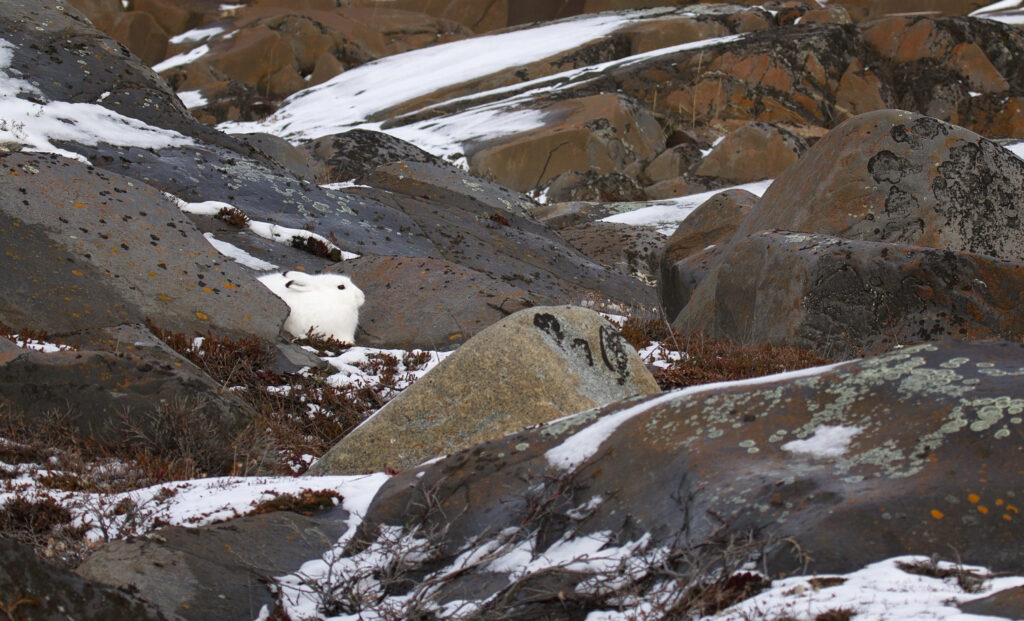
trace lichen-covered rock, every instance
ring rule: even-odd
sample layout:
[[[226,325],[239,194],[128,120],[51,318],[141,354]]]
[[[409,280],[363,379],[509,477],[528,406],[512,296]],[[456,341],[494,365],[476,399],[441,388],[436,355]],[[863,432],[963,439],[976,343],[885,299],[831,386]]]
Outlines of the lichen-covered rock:
[[[909,244],[987,254],[1006,260],[1024,261],[1024,230],[1020,225],[1019,201],[1024,194],[1024,163],[1012,153],[973,132],[927,117],[895,109],[863,114],[842,124],[817,142],[802,159],[777,178],[736,234],[740,236],[771,229],[830,234],[847,238]]]
[[[536,307],[516,313],[481,332],[338,443],[309,470],[315,474],[350,474],[374,470],[410,468],[424,461],[536,424],[609,402],[659,391],[656,383],[636,353],[617,331],[595,312],[577,307]]]
[[[885,351],[902,344],[948,339],[1019,338],[1024,335],[1024,319],[1019,312],[1020,292],[1024,290],[1024,263],[998,260],[985,255],[798,233],[762,232],[748,237],[733,246],[718,273],[713,322],[708,332],[735,340],[753,338],[760,342],[791,345],[814,350],[830,356],[847,357]],[[697,320],[684,311],[676,321],[693,329]]]
[[[1020,391],[1024,346],[1003,341],[971,344],[925,344],[867,359],[782,377],[691,388],[606,406],[473,447],[394,477],[378,493],[349,552],[356,552],[375,539],[381,525],[399,526],[420,533],[441,533],[429,561],[431,572],[471,550],[492,552],[500,540],[504,550],[541,550],[604,536],[608,549],[626,548],[632,561],[657,563],[673,549],[689,562],[751,537],[762,545],[751,559],[771,577],[797,572],[843,573],[889,557],[907,554],[946,555],[952,547],[961,561],[1012,573],[1024,570],[1018,546],[1022,515],[1018,472],[1024,453],[1024,394]],[[467,592],[482,599],[519,578],[520,563],[493,562],[455,572],[438,599],[466,599]],[[593,574],[572,570],[531,575],[530,593],[550,593],[550,598],[510,601],[516,611],[541,619],[565,606],[556,593],[570,591]]]
[[[658,259],[665,236],[652,228],[616,223],[596,221],[562,228],[559,233],[568,243],[585,255],[618,272],[652,284],[657,283]]]

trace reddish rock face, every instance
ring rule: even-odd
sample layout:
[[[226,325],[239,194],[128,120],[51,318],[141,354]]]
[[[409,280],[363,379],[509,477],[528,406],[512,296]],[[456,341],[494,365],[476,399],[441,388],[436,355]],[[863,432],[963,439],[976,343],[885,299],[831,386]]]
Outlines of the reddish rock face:
[[[704,158],[694,172],[698,175],[716,177],[729,181],[739,183],[774,178],[795,162],[807,148],[806,142],[794,134],[775,125],[767,123],[752,123],[741,127],[728,135]]]
[[[491,179],[514,190],[523,191],[542,186],[561,173],[572,170],[602,173],[621,172],[635,161],[651,160],[664,149],[665,136],[657,121],[641,107],[627,98],[613,94],[603,94],[583,98],[558,101],[540,109],[547,119],[560,119],[535,130],[520,133],[510,138],[498,138],[478,145],[469,153],[470,169],[474,174]]]

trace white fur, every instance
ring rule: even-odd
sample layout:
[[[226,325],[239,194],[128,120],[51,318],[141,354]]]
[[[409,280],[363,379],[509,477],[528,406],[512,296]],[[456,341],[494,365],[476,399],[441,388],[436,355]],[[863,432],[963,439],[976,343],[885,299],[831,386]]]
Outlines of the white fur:
[[[313,275],[295,271],[290,271],[283,274],[271,274],[259,278],[260,282],[288,304],[291,311],[283,326],[286,332],[297,338],[304,337],[310,331],[348,343],[353,343],[358,320],[358,310],[365,302],[365,294],[347,276],[336,274],[323,274]],[[345,289],[338,289],[340,284]]]

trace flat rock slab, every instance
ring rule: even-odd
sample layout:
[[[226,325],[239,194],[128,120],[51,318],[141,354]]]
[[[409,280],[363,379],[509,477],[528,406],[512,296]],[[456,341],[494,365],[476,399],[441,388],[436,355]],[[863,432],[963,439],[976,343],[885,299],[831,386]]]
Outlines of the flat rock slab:
[[[355,340],[361,345],[395,348],[454,349],[484,329],[512,313],[534,305],[551,304],[554,300],[537,297],[506,282],[454,263],[438,259],[415,257],[366,256],[345,261],[326,270],[349,276],[365,293],[366,301],[359,313],[359,329]]]
[[[532,541],[539,553],[555,542],[612,532],[617,546],[633,541],[632,556],[670,546],[693,553],[734,536],[753,536],[766,544],[762,560],[771,577],[801,571],[841,574],[899,554],[956,554],[963,563],[983,564],[995,571],[1024,571],[1019,545],[1023,517],[1019,477],[1024,448],[1023,344],[992,341],[969,344],[924,344],[859,361],[763,379],[690,388],[606,406],[479,445],[391,478],[374,499],[352,552],[375,539],[380,524],[445,530],[438,542],[441,563],[489,541],[508,527],[517,534],[512,542]],[[450,584],[453,591],[509,581],[487,582],[498,568],[468,569]],[[546,585],[542,577],[530,583],[531,588],[574,588],[563,572]],[[552,613],[561,603],[553,596],[549,607],[533,612]],[[491,591],[477,590],[474,597],[485,598]]]
[[[28,547],[0,536],[0,593],[4,593],[4,603],[15,618],[37,621],[64,621],[68,619],[103,619],[113,621],[144,621],[171,620],[179,617],[165,615],[146,603],[121,590],[79,577],[67,571],[40,561]],[[12,606],[19,600],[24,600],[16,607]]]
[[[14,327],[61,332],[149,319],[162,328],[191,334],[208,332],[276,338],[287,307],[235,262],[222,257],[201,235],[179,208],[153,187],[55,155],[12,153],[0,158],[0,213],[11,225],[12,234],[4,237],[4,262],[11,269],[13,288],[4,290],[3,320]]]
[[[240,458],[247,447],[234,446],[235,439],[255,417],[252,409],[223,389],[207,376],[189,363],[172,359],[170,355],[154,356],[138,350],[134,354],[93,351],[63,351],[48,353],[31,350],[21,350],[0,354],[0,401],[30,424],[44,424],[54,415],[61,417],[84,439],[127,446],[143,437],[148,439],[173,437],[188,430],[192,431],[197,465],[209,474],[228,474],[234,465],[235,450]]]
[[[658,392],[658,386],[635,351],[600,314],[580,307],[536,307],[520,311],[478,334],[332,448],[309,471],[315,474],[344,474],[413,467],[422,462],[522,428],[635,395]]]
[[[348,514],[342,508],[307,516],[289,512],[278,512],[241,517],[228,522],[195,529],[178,527],[162,529],[145,537],[110,542],[93,553],[76,571],[85,578],[140,593],[164,614],[192,621],[249,621],[259,616],[262,605],[273,610],[275,598],[267,586],[271,578],[297,571],[305,561],[317,558],[333,545],[346,531]]]
[[[460,172],[417,162],[401,162],[378,167],[361,181],[389,190],[355,188],[359,193],[402,212],[414,221],[444,259],[502,281],[542,299],[552,299],[564,303],[576,303],[588,295],[618,303],[648,305],[654,302],[654,290],[639,281],[606,268],[577,251],[551,230],[523,212],[532,205],[519,195],[504,190],[496,195],[485,192],[487,186]]]
[[[1024,319],[1020,312],[1020,293],[1024,288],[1024,263],[998,260],[990,256],[922,247],[851,240],[827,236],[775,231],[755,234],[734,245],[718,274],[711,333],[736,340],[752,337],[759,341],[812,349],[832,357],[850,357],[884,351],[903,344],[949,339],[1018,338],[1024,334]],[[689,316],[689,308],[680,314],[676,324],[699,328],[696,317]]]

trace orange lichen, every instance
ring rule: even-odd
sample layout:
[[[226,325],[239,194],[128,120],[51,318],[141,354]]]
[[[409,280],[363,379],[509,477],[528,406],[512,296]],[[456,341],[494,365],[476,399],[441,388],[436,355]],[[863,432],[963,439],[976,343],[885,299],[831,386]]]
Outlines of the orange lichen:
[[[987,507],[979,505],[977,508],[978,511],[983,514],[986,514],[990,511]]]
[[[200,320],[206,320],[210,318],[205,314],[199,311],[196,311],[195,314]]]
[[[939,520],[943,519],[944,515],[943,512],[940,511],[936,509],[932,509],[930,512],[931,516],[935,519]]]
[[[976,504],[980,501],[980,497],[976,494],[973,494],[973,493],[968,495],[968,499],[972,504]]]

